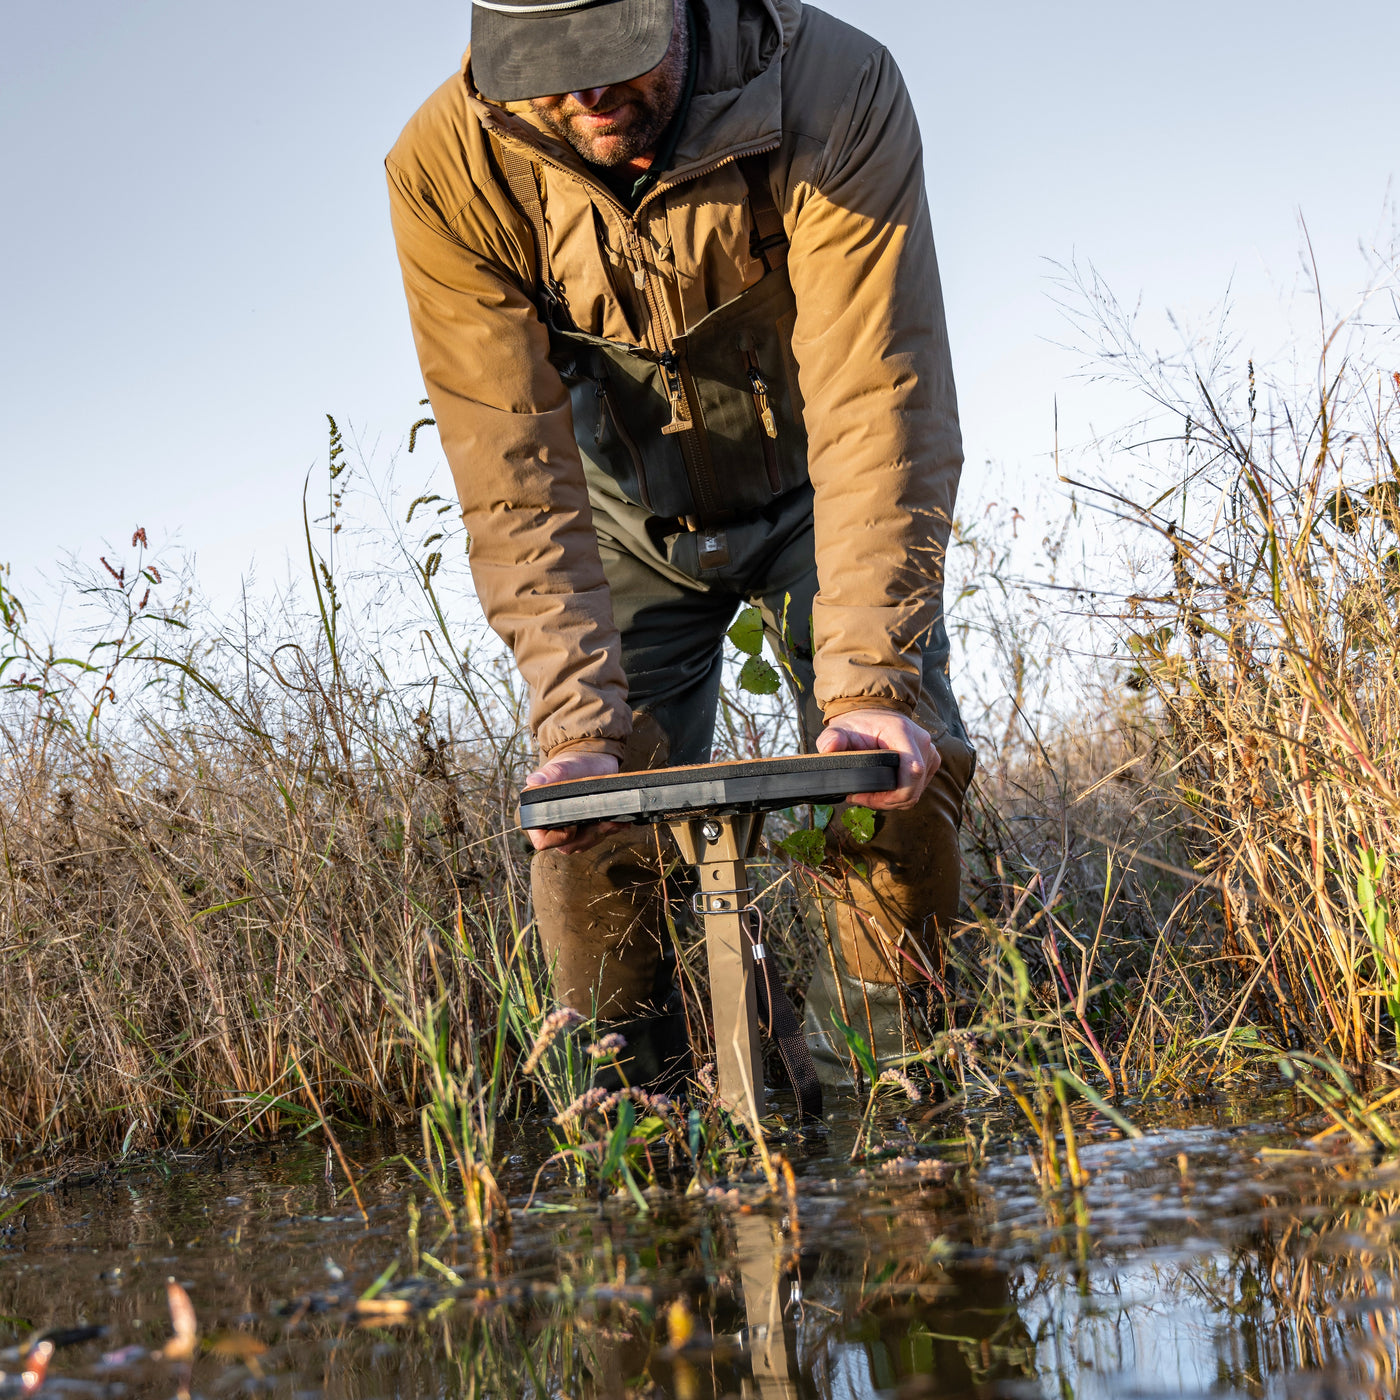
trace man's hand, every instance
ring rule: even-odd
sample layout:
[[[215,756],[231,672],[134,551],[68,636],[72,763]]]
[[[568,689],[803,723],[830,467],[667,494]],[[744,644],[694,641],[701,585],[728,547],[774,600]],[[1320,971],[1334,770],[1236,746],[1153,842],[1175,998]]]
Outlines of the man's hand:
[[[929,780],[939,769],[941,760],[929,734],[922,728],[896,711],[872,708],[847,712],[834,719],[818,736],[816,747],[819,753],[868,750],[887,750],[897,752],[900,758],[897,786],[890,791],[852,795],[847,801],[874,809],[889,810],[912,808],[920,798]]]
[[[607,753],[571,752],[549,761],[525,779],[525,788],[580,778],[607,776],[617,773],[619,761]],[[581,827],[527,830],[527,834],[535,850],[557,849],[566,855],[589,849],[605,836],[622,829],[619,823],[601,822]]]

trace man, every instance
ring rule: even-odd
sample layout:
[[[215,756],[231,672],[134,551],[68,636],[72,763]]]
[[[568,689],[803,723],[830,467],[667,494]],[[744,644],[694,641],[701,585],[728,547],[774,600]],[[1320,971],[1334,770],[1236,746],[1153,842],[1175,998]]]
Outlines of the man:
[[[942,568],[962,456],[916,117],[893,58],[868,36],[797,0],[475,0],[472,43],[461,69],[413,117],[387,160],[394,227],[421,367],[470,533],[472,573],[489,622],[511,648],[531,691],[530,723],[544,759],[530,784],[709,759],[725,630],[742,602],[756,603],[793,682],[805,745],[823,752],[879,747],[900,753],[898,788],[857,799],[878,812],[874,837],[840,867],[846,890],[823,910],[842,966],[814,970],[806,1026],[820,1070],[839,1079],[846,1057],[831,1044],[833,1011],[868,1030],[882,1056],[907,1048],[901,1007],[937,966],[939,928],[957,914],[961,804],[974,762],[948,681]],[[629,1040],[631,1081],[659,1076],[684,1053],[650,830],[532,831],[535,911],[561,999],[617,1024]],[[844,834],[831,824],[833,863]]]

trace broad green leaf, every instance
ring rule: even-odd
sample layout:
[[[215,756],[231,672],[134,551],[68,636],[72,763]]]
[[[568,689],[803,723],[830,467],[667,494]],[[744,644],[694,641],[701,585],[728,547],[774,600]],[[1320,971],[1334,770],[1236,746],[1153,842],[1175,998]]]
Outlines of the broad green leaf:
[[[801,829],[791,833],[779,843],[778,849],[790,858],[811,866],[816,866],[820,864],[825,854],[825,837],[821,831]]]
[[[875,827],[875,814],[871,809],[857,805],[849,807],[842,815],[842,824],[856,841],[863,843],[872,839]]]
[[[741,611],[729,629],[727,634],[730,640],[738,650],[752,657],[758,656],[762,649],[764,635],[762,618],[758,608],[748,607]]]
[[[834,807],[829,805],[813,805],[813,823],[818,830],[826,830],[834,811]]]
[[[843,1021],[833,1011],[831,1018],[835,1026],[839,1029],[852,1052],[872,1085],[878,1080],[879,1071],[875,1058],[865,1037]]]
[[[747,660],[742,668],[738,679],[740,687],[747,692],[758,695],[773,695],[779,690],[780,678],[778,672],[762,657],[754,655]]]
[[[636,1117],[635,1109],[630,1100],[623,1099],[618,1108],[618,1121],[609,1139],[605,1158],[600,1169],[600,1179],[605,1182],[620,1170]]]

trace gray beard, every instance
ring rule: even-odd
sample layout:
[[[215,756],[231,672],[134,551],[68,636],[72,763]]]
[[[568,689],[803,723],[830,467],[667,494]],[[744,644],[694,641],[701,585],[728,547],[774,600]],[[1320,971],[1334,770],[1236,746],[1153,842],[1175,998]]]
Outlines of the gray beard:
[[[677,103],[673,101],[670,112],[659,112],[649,106],[642,109],[638,123],[622,138],[608,138],[619,142],[607,160],[601,159],[594,153],[592,140],[574,130],[568,117],[558,118],[552,112],[538,111],[537,115],[544,125],[573,148],[585,160],[592,164],[613,167],[635,159],[652,150],[674,114]]]

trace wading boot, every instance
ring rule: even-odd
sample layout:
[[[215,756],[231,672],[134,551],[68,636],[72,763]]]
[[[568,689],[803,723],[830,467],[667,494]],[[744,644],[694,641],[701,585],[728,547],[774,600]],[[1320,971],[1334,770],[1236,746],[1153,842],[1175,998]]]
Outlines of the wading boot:
[[[915,1035],[905,1008],[916,1016],[923,989],[907,984],[865,982],[843,974],[839,996],[829,962],[822,962],[813,977],[807,993],[804,1016],[804,1030],[817,1072],[824,1087],[852,1087],[852,1054],[833,1016],[841,1018],[867,1041],[879,1067],[903,1070],[903,1058],[916,1053],[927,1040],[926,1034]],[[847,1011],[842,1012],[841,997]]]
[[[597,1028],[598,1038],[615,1033],[622,1036],[627,1045],[615,1058],[600,1066],[593,1074],[593,1086],[612,1092],[631,1087],[674,1098],[682,1097],[693,1074],[693,1060],[682,999],[678,990],[673,990],[660,1011],[633,1017],[599,1022]]]

